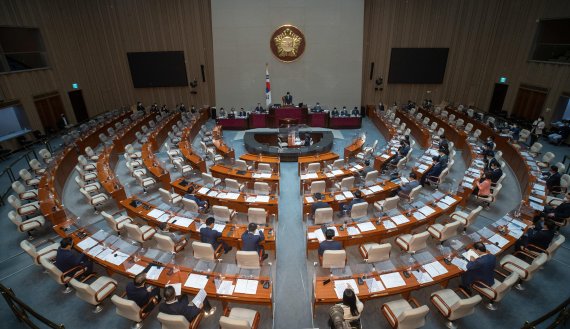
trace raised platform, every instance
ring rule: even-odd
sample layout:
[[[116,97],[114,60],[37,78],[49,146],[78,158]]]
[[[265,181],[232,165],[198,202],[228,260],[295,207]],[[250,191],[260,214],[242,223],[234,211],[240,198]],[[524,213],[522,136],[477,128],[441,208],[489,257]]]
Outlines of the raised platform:
[[[267,129],[245,132],[244,139],[245,148],[249,153],[256,154],[260,154],[274,156],[279,156],[281,161],[292,162],[296,162],[299,156],[312,155],[327,152],[332,149],[334,137],[331,131],[306,128],[300,128],[299,135],[303,136],[308,133],[313,140],[313,145],[308,146],[288,147],[279,147],[279,138],[286,143],[287,139],[287,130],[281,129]]]

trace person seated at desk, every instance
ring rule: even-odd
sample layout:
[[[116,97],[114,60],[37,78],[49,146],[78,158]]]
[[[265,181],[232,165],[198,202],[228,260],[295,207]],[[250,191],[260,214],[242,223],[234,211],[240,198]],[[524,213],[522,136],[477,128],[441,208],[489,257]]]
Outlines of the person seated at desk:
[[[339,116],[339,112],[335,106],[334,108],[331,112],[331,116],[333,117],[337,117]]]
[[[221,108],[220,109],[220,118],[225,118],[227,114],[226,113],[226,109],[225,111],[223,107]]]
[[[315,106],[314,108],[313,106],[312,112],[314,112],[318,113],[323,112],[323,111],[322,107],[321,107],[319,102],[317,102]]]
[[[247,116],[247,112],[243,109],[245,108],[241,108],[239,112],[239,117],[242,118],[246,118]]]
[[[184,198],[192,200],[198,205],[201,211],[205,213],[208,212],[210,206],[209,205],[208,201],[204,201],[199,198],[193,194],[194,190],[194,186],[190,186],[187,192],[184,196]]]
[[[420,183],[417,179],[417,177],[416,173],[412,172],[410,172],[408,176],[408,182],[403,184],[392,193],[391,197],[398,195],[405,197],[408,197],[413,189],[420,185]]]
[[[555,207],[549,205],[545,206],[543,211],[540,215],[557,222],[563,222],[565,219],[570,218],[570,192],[567,192],[562,202],[562,203]]]
[[[187,111],[187,110],[184,104],[182,103],[181,103],[178,108],[179,111],[183,113],[186,113]]]
[[[257,103],[257,105],[255,109],[256,114],[257,113],[261,113],[265,112],[264,108],[262,107],[260,103]]]
[[[561,174],[557,171],[559,171],[558,167],[554,165],[551,165],[550,168],[549,172],[545,173],[543,173],[543,177],[546,178],[546,186],[547,192],[554,193],[560,192],[559,187],[560,189],[561,179]]]
[[[486,197],[490,195],[491,193],[491,177],[490,179],[491,174],[487,171],[485,171],[476,184],[472,193],[474,195],[476,195],[480,197]]]
[[[379,102],[378,111],[383,112],[385,111],[385,107],[383,103],[381,102]]]
[[[126,287],[126,298],[133,301],[142,309],[143,313],[148,313],[153,309],[155,305],[159,303],[161,299],[160,294],[160,288],[150,286],[146,287],[146,273],[143,272],[138,274],[134,277],[133,281],[129,282]]]
[[[516,142],[519,140],[520,136],[521,128],[515,123],[511,126],[510,130],[512,134],[511,137],[514,142]]]
[[[157,104],[158,103],[153,103],[150,109],[150,113],[157,114],[161,113],[160,112],[159,108]]]
[[[440,137],[439,146],[439,150],[445,150],[449,151],[449,143],[444,133]]]
[[[249,223],[247,231],[242,234],[242,251],[255,251],[260,254],[263,260],[268,259],[268,254],[264,252],[264,248],[259,244],[264,241],[264,237],[263,230],[258,230],[258,227],[256,223]]]
[[[197,111],[194,105],[192,105],[191,108],[191,110],[190,110],[192,114],[196,114],[197,112]]]
[[[188,300],[188,296],[184,295],[179,299],[177,298],[175,288],[171,286],[164,287],[164,303],[160,304],[159,308],[159,312],[160,312],[172,315],[182,315],[186,318],[188,322],[193,322],[191,321],[201,313],[201,309]],[[204,311],[208,313],[213,313],[212,308],[207,298],[205,298],[203,304]]]
[[[483,169],[485,171],[491,171],[491,168],[493,164],[494,164],[499,167],[500,167],[500,164],[498,160],[493,156],[491,156],[485,155],[483,159],[484,166]]]
[[[333,239],[335,235],[335,234],[334,230],[330,229],[326,229],[325,234],[325,238],[327,239],[319,244],[318,253],[320,259],[322,264],[322,257],[324,253],[324,251],[329,250],[342,250],[342,244],[338,241],[334,241]]]
[[[492,148],[492,145],[486,144],[485,144],[482,151],[481,150],[481,155],[485,156],[486,157],[494,157],[495,153]]]
[[[211,244],[215,251],[221,243],[225,253],[227,254],[233,248],[223,241],[220,241],[223,233],[214,230],[215,218],[213,217],[208,217],[205,223],[205,227],[200,228],[200,236],[201,242]]]
[[[331,206],[327,203],[322,201],[323,197],[324,196],[320,193],[316,193],[314,194],[314,198],[316,201],[311,206],[311,217],[314,218],[315,213],[317,209],[325,208],[329,208]]]
[[[423,187],[426,183],[428,177],[438,177],[441,173],[445,167],[442,164],[439,160],[439,156],[433,156],[432,159],[435,164],[436,165],[433,165],[431,169],[423,175],[420,181],[420,185]]]
[[[343,213],[343,214],[347,214],[351,210],[354,205],[361,203],[366,202],[363,198],[362,200],[362,192],[359,190],[357,190],[353,193],[354,197],[349,203],[341,204],[341,209]]]
[[[493,150],[495,149],[496,145],[494,141],[494,136],[488,136],[487,141],[486,139],[485,145],[489,146],[490,149]]]
[[[282,103],[285,105],[292,105],[293,103],[293,98],[289,91],[287,92],[285,96],[282,97]]]
[[[496,256],[487,251],[485,245],[481,242],[476,242],[473,246],[473,250],[478,257],[471,256],[466,266],[467,270],[461,277],[462,282],[460,287],[470,295],[471,295],[471,284],[478,284],[474,281],[480,281],[489,286],[493,286],[494,282],[494,271],[496,264]]]
[[[496,161],[492,161],[490,164],[490,169],[489,173],[491,180],[492,183],[497,183],[501,176],[502,176],[503,172],[498,162]]]
[[[346,106],[343,106],[343,107],[341,111],[340,116],[345,117],[349,116],[348,109],[347,111]]]
[[[444,168],[447,167],[447,166],[449,162],[449,150],[445,149],[441,150],[439,150],[439,162],[442,163],[442,164]]]
[[[401,141],[400,146],[398,149],[396,156],[394,156],[394,157],[390,162],[391,165],[397,165],[399,161],[403,158],[407,156],[407,155],[410,151],[410,147],[408,143],[404,140],[405,141]]]
[[[360,317],[364,307],[364,305],[358,298],[355,293],[351,288],[345,289],[343,294],[342,303],[336,304],[341,306],[344,312],[344,320],[349,322],[352,327],[360,327]]]
[[[228,118],[231,119],[235,119],[236,117],[236,113],[235,108],[232,108],[229,114],[228,113]]]
[[[363,164],[364,164],[364,168],[362,170],[360,174],[364,179],[368,173],[375,170],[375,169],[370,166],[370,160],[366,159],[368,160],[365,160]]]
[[[136,107],[137,111],[145,113],[146,112],[145,108],[141,102],[139,102],[141,101],[137,102],[137,106]]]
[[[93,263],[88,259],[87,254],[82,254],[73,249],[72,248],[74,243],[71,237],[64,237],[60,242],[60,246],[57,251],[55,265],[62,273],[66,273],[66,276],[73,276],[75,272],[79,271],[80,269],[67,273],[66,272],[74,268],[79,266],[83,267],[86,271],[82,275],[90,275],[93,271]]]
[[[534,225],[530,226],[529,230],[524,234],[522,235],[520,239],[516,241],[515,246],[515,250],[523,250],[528,249],[532,251],[538,252],[542,252],[547,249],[554,237],[556,232],[556,225],[553,221],[549,219],[544,222],[544,225],[542,225],[543,218]],[[534,246],[539,247],[534,249]]]
[[[359,111],[358,107],[354,107],[354,108],[351,113],[351,115],[355,117],[359,117],[360,115],[360,109]]]
[[[305,146],[309,147],[308,146],[312,145],[313,142],[311,136],[308,134],[306,134],[304,140],[304,146]]]

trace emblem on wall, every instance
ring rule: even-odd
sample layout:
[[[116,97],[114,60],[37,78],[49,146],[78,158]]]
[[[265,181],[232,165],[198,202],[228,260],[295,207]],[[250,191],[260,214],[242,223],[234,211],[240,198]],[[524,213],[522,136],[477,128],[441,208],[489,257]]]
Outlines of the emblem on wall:
[[[290,25],[283,25],[276,30],[273,34],[270,41],[270,47],[274,55],[280,60],[284,62],[292,62],[299,58],[303,53],[305,49],[305,38],[302,32],[294,26]]]

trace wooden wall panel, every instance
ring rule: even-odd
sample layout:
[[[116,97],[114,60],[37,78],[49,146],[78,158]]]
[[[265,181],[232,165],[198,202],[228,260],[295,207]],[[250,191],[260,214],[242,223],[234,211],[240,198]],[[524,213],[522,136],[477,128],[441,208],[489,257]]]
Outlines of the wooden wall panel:
[[[213,53],[210,6],[210,0],[171,0],[167,1],[155,0],[53,0],[49,1],[35,0],[5,0],[0,2],[0,25],[39,27],[46,45],[50,69],[0,75],[0,86],[7,99],[20,99],[34,128],[41,128],[32,99],[33,95],[54,91],[60,91],[69,118],[73,118],[73,112],[67,95],[72,83],[77,82],[82,90],[90,116],[141,100],[146,105],[156,102],[172,106],[183,101],[188,107],[192,104],[200,106],[214,103]],[[198,79],[197,95],[191,95],[191,87],[152,88],[133,89],[126,53],[136,51],[163,51],[180,50],[185,51],[186,67],[189,81]],[[205,65],[206,83],[202,83],[200,69],[201,64]]]
[[[443,101],[472,104],[484,110],[489,106],[494,86],[500,76],[507,76],[509,87],[503,108],[512,113],[519,84],[534,85],[550,89],[544,108],[554,108],[562,92],[570,90],[570,66],[528,62],[536,26],[536,20],[541,18],[570,17],[570,1],[564,0],[413,0],[366,0],[364,16],[364,50],[362,103],[366,104],[405,102],[409,99],[420,101],[428,97],[436,103]],[[432,85],[387,84],[391,47],[450,47],[445,77],[442,84]],[[375,91],[374,80],[382,74],[384,78],[384,91]],[[375,77],[369,81],[370,62],[375,62]],[[547,121],[552,113],[543,111]]]

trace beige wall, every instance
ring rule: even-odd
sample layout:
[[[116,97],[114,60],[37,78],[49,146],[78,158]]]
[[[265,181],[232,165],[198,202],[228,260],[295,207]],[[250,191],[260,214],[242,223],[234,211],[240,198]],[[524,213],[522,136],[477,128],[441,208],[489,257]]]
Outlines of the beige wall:
[[[260,101],[265,107],[265,63],[269,63],[273,103],[281,103],[281,98],[288,90],[293,94],[295,103],[314,104],[318,101],[325,106],[360,106],[361,94],[361,80],[364,0],[239,0],[212,0],[212,14],[216,91],[216,106],[228,108],[232,106],[250,108]],[[282,63],[271,53],[269,41],[272,34],[278,27],[285,24],[297,26],[304,34],[306,39],[306,48],[304,54],[293,63]]]
[[[77,82],[82,90],[90,116],[141,100],[146,106],[155,101],[172,106],[180,102],[199,105],[210,104],[214,101],[213,60],[211,39],[210,1],[206,0],[147,0],[143,1],[133,0],[2,0],[0,4],[0,25],[39,27],[47,49],[51,69],[0,75],[0,86],[7,100],[18,99],[23,103],[33,128],[42,128],[33,103],[33,95],[54,91],[59,91],[69,116],[73,118],[72,109],[67,95],[72,83]],[[189,80],[198,79],[197,95],[190,95],[191,87],[153,88],[133,89],[126,53],[133,51],[164,51],[168,50],[184,50],[186,59],[186,67]],[[206,65],[206,83],[201,83],[200,64]]]
[[[420,101],[428,96],[427,91],[431,91],[431,99],[436,103],[445,100],[452,102],[472,103],[485,111],[489,106],[494,86],[500,76],[507,76],[509,87],[503,108],[512,113],[519,85],[524,83],[550,89],[545,106],[553,109],[561,93],[570,91],[570,65],[563,65],[531,63],[527,61],[534,36],[537,18],[570,17],[570,0],[431,0],[365,0],[365,22],[362,101],[366,104],[375,104],[381,100],[385,102],[403,102],[412,99]],[[387,84],[391,47],[449,47],[450,51],[443,85],[429,85]],[[381,72],[384,77],[384,91],[374,91],[374,81],[369,80],[370,62],[375,62],[376,78]],[[546,118],[550,118],[550,113],[545,113]]]

